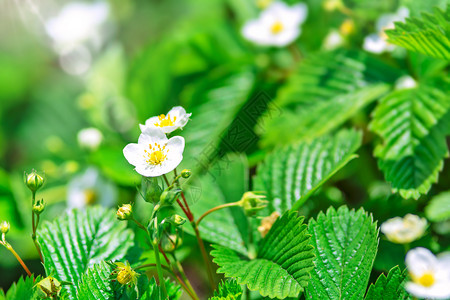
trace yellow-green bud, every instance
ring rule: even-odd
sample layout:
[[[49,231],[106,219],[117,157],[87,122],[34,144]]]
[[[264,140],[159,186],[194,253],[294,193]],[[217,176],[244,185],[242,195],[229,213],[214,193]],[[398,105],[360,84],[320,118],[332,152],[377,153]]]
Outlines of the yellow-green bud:
[[[161,195],[160,200],[161,205],[170,205],[174,203],[178,197],[181,191],[181,189],[177,188],[174,188],[170,189],[165,189]]]
[[[190,177],[191,175],[191,170],[187,169],[184,169],[183,171],[182,169],[181,176],[186,179]]]
[[[132,208],[131,204],[123,204],[118,210],[116,215],[118,220],[127,220],[131,219],[132,215]]]
[[[32,209],[34,213],[38,214],[37,215],[41,214],[44,210],[45,208],[45,204],[43,199],[39,200],[37,200],[35,204],[34,204]]]
[[[25,182],[28,187],[33,193],[37,191],[42,186],[44,182],[44,178],[38,174],[35,170],[31,170],[33,171],[29,174],[26,174],[26,177]]]
[[[137,283],[137,279],[139,275],[137,272],[132,269],[128,261],[125,264],[120,262],[115,263],[113,264],[117,267],[116,268],[113,272],[113,274],[117,276],[116,279],[121,285],[128,285],[126,284],[132,285],[136,285]]]
[[[342,0],[326,0],[323,2],[323,6],[326,11],[333,11],[341,9],[344,6]]]
[[[39,297],[46,299],[48,298],[55,299],[58,297],[61,290],[62,285],[56,278],[49,276],[48,276],[36,284]]]
[[[150,179],[145,179],[145,182],[143,183],[145,191],[144,190],[145,195],[144,200],[147,202],[155,204],[159,202],[161,195],[163,191],[159,184],[158,183],[156,178],[148,178]]]
[[[6,221],[2,221],[0,224],[0,231],[4,234],[8,233],[10,229],[10,223]]]
[[[166,252],[172,252],[176,249],[182,245],[182,238],[175,234],[171,234],[169,235],[165,234],[162,236],[161,243],[161,248]]]
[[[184,224],[186,221],[186,219],[177,214],[172,215],[169,219],[169,220],[172,224],[176,226],[180,226]]]
[[[265,200],[265,196],[260,194],[256,194],[259,192],[246,192],[238,203],[243,208],[245,213],[247,216],[251,216],[255,215],[258,211],[263,209],[265,208],[268,201]]]

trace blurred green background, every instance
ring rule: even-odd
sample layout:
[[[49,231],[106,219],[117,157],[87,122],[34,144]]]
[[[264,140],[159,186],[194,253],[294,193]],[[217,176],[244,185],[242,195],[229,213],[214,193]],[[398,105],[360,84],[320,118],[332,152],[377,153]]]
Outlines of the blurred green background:
[[[96,203],[112,207],[134,200],[140,179],[123,157],[122,150],[127,143],[136,141],[140,131],[138,125],[151,116],[166,113],[173,105],[181,105],[193,113],[191,127],[182,133],[187,140],[184,167],[198,167],[198,159],[210,145],[219,156],[226,152],[242,152],[246,154],[251,176],[257,163],[275,146],[298,138],[281,136],[273,126],[267,128],[260,118],[298,64],[292,48],[258,47],[245,40],[240,33],[243,23],[259,14],[258,0],[113,0],[101,2],[77,2],[42,0],[17,1],[1,0],[0,8],[0,220],[8,220],[12,226],[7,238],[34,272],[43,272],[31,239],[31,196],[23,182],[23,174],[34,169],[45,173],[46,185],[37,195],[48,203],[43,219],[50,220],[67,209]],[[373,134],[365,131],[365,146],[359,151],[360,159],[351,163],[300,210],[307,216],[313,216],[318,210],[344,203],[357,207],[363,205],[381,222],[387,218],[423,209],[425,201],[403,200],[391,193],[373,158]],[[444,8],[447,1],[380,0],[376,1],[344,0],[345,5],[354,12],[350,15],[325,9],[325,1],[307,0],[308,16],[300,37],[294,45],[302,59],[327,48],[325,40],[330,31],[338,31],[345,37],[340,47],[344,51],[360,51],[364,37],[373,32],[377,18],[382,14],[396,11],[399,6],[407,6],[414,17],[433,8],[434,4]],[[403,71],[432,82],[434,75],[442,70],[442,63],[418,54],[408,54],[401,48],[390,54],[379,55],[380,60],[388,66],[385,80],[392,84]],[[0,287],[6,289],[23,273],[9,252],[0,247]],[[218,137],[228,136],[240,113],[248,131],[239,137],[245,142],[234,142]],[[347,125],[366,128],[372,104],[347,119]],[[450,187],[450,169],[447,163],[431,196]],[[80,129],[95,128],[101,132],[101,141],[88,144],[80,135]],[[188,272],[204,274],[195,270],[199,257],[189,251],[190,241],[187,237],[184,258],[188,257]],[[249,118],[242,117],[247,103],[257,103],[258,108]],[[280,121],[287,118],[285,107],[275,106],[274,113]],[[395,263],[403,259],[403,249],[386,244],[399,254]],[[381,261],[377,270],[386,270],[391,262]],[[86,8],[94,5],[94,13]],[[385,245],[382,240],[380,253]],[[299,2],[289,0],[290,5]]]

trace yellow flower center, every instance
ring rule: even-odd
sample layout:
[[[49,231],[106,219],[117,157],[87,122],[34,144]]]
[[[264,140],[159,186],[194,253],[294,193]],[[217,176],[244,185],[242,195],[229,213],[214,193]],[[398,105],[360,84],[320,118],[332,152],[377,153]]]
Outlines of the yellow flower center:
[[[96,203],[98,197],[96,191],[93,189],[87,189],[83,191],[85,196],[86,204],[91,205]]]
[[[154,123],[155,126],[160,127],[173,126],[175,125],[176,117],[175,115],[172,120],[169,113],[167,116],[163,114],[162,114],[158,116],[159,122]]]
[[[165,144],[162,148],[159,144],[155,143],[154,144],[154,145],[149,144],[149,150],[151,151],[144,150],[146,154],[146,155],[143,156],[146,157],[146,162],[153,165],[159,165],[165,160],[167,156],[166,153],[170,150],[165,150]]]
[[[427,287],[429,287],[433,285],[435,281],[434,275],[432,273],[426,272],[419,278],[418,278],[417,282],[421,285]]]
[[[284,28],[282,23],[279,21],[277,21],[271,26],[271,30],[272,34],[276,34],[280,33],[283,29]]]

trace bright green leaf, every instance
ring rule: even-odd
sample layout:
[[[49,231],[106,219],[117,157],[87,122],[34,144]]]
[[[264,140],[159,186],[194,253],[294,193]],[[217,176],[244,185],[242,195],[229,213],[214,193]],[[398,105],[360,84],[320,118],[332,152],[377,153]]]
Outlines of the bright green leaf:
[[[445,137],[450,126],[450,98],[448,94],[438,89],[429,87],[418,87],[418,88],[395,91],[383,98],[375,110],[373,119],[370,125],[372,130],[382,138],[382,143],[375,148],[375,155],[379,158],[378,163],[385,176],[386,180],[391,183],[394,191],[398,191],[405,198],[417,198],[422,194],[426,194],[433,183],[437,181],[439,172],[443,166],[443,159],[448,153]]]
[[[35,278],[34,275],[30,277],[20,277],[18,281],[12,284],[5,294],[1,288],[0,291],[0,299],[11,300],[32,300],[37,299],[35,284],[41,280],[40,276]]]
[[[304,142],[285,148],[277,150],[267,156],[263,164],[258,167],[257,174],[255,178],[255,190],[261,190],[266,192],[267,197],[270,202],[269,207],[270,211],[276,210],[281,213],[291,208],[298,209],[311,194],[333,175],[355,157],[354,153],[359,147],[361,143],[361,133],[353,130],[344,130],[339,132],[334,136],[327,136],[319,138],[310,142]]]
[[[216,291],[214,291],[214,296],[208,299],[211,300],[240,300],[241,298],[242,293],[242,289],[240,285],[233,279],[231,280],[225,280],[220,282],[218,287]]]
[[[405,22],[399,22],[395,23],[395,29],[387,30],[386,33],[389,38],[389,42],[398,45],[415,52],[419,52],[426,55],[447,60],[450,60],[450,4],[445,11],[435,8],[433,14],[423,12],[421,18],[411,17],[413,18],[407,18]]]
[[[312,273],[306,293],[306,299],[363,299],[377,250],[378,238],[378,232],[376,224],[368,214],[362,209],[355,211],[343,206],[336,211],[332,206],[326,213],[319,213],[317,220],[311,219],[309,223],[309,231],[312,236],[312,243],[316,257],[314,261],[315,267]]]
[[[430,221],[437,222],[446,221],[444,220],[450,219],[450,190],[439,194],[433,198],[425,208],[425,212],[426,216]]]
[[[88,207],[85,211],[73,210],[56,219],[51,223],[47,222],[42,225],[38,232],[38,239],[44,258],[44,264],[47,274],[51,274],[60,281],[67,281],[74,284],[63,286],[68,292],[70,298],[74,299],[76,295],[76,287],[83,275],[91,266],[104,260],[118,260],[124,257],[127,251],[133,244],[134,233],[130,230],[126,228],[126,222],[121,222],[116,219],[114,211],[99,207]]]
[[[303,291],[307,284],[309,279],[309,274],[313,267],[313,251],[310,245],[310,236],[307,232],[307,226],[303,224],[303,217],[298,217],[296,212],[288,212],[277,220],[265,238],[260,241],[257,258],[253,259],[241,256],[232,250],[221,246],[215,245],[211,254],[214,258],[213,261],[219,265],[218,273],[224,273],[226,277],[231,277],[235,278],[239,284],[246,284],[250,290],[258,290],[262,296],[282,299],[286,297],[297,297],[301,291]]]
[[[378,278],[375,284],[371,284],[366,295],[365,300],[393,299],[410,299],[410,298],[404,289],[403,285],[405,281],[406,276],[406,272],[402,272],[398,266],[396,266],[389,271],[387,277],[382,273]]]
[[[112,281],[110,277],[112,269],[106,262],[103,261],[90,267],[82,277],[77,288],[77,294],[79,299],[94,300],[105,300],[110,299],[114,296],[114,292],[112,286]]]

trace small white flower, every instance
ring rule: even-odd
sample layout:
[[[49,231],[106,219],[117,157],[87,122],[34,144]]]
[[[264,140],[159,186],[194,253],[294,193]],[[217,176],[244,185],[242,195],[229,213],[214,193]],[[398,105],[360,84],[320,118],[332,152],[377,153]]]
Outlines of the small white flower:
[[[405,7],[400,7],[396,13],[386,14],[381,15],[377,21],[376,26],[377,33],[371,34],[364,39],[363,48],[366,51],[378,54],[385,52],[390,52],[394,50],[395,46],[387,42],[387,36],[384,31],[388,29],[394,29],[394,22],[402,21],[409,16],[409,10]]]
[[[98,148],[101,143],[103,138],[102,134],[98,129],[94,128],[86,128],[81,130],[80,130],[77,135],[77,139],[80,146],[87,149],[94,150]]]
[[[139,137],[138,143],[132,143],[127,145],[123,150],[124,155],[129,163],[135,166],[135,170],[144,177],[156,177],[168,173],[177,167],[180,163],[182,161],[185,142],[183,137],[177,136],[168,139],[161,129],[149,127],[145,129]]]
[[[340,47],[344,44],[344,40],[341,34],[338,30],[331,30],[324,39],[322,47],[326,50],[330,50],[330,51]]]
[[[410,76],[406,75],[397,79],[395,83],[395,89],[399,90],[401,89],[405,89],[414,88],[417,86],[417,82]]]
[[[111,207],[115,205],[117,196],[117,190],[113,184],[101,176],[98,170],[94,168],[88,168],[85,172],[73,178],[68,185],[67,200],[69,209],[76,208],[85,208],[87,205],[100,204],[105,207]]]
[[[384,222],[381,226],[381,230],[391,242],[402,244],[409,243],[423,236],[427,226],[427,220],[411,214],[407,214],[404,218],[398,217],[392,218]]]
[[[430,299],[450,299],[450,255],[448,254],[437,257],[430,251],[427,249],[418,247],[409,251],[406,256],[406,265],[412,280],[406,283],[405,288],[411,294],[416,297]]]
[[[166,133],[170,133],[174,131],[179,128],[181,129],[185,126],[189,119],[192,113],[186,113],[186,110],[180,106],[176,106],[171,109],[166,115],[162,114],[159,116],[155,116],[150,118],[146,120],[145,125],[139,124],[142,132],[143,132],[148,128],[159,128],[162,132]]]
[[[307,7],[303,2],[290,7],[285,3],[276,1],[270,4],[268,8],[261,13],[258,19],[248,21],[244,26],[242,30],[242,33],[245,38],[259,45],[266,46],[273,46],[282,47],[291,43],[300,35],[301,31],[300,25],[305,21],[307,14]]]

